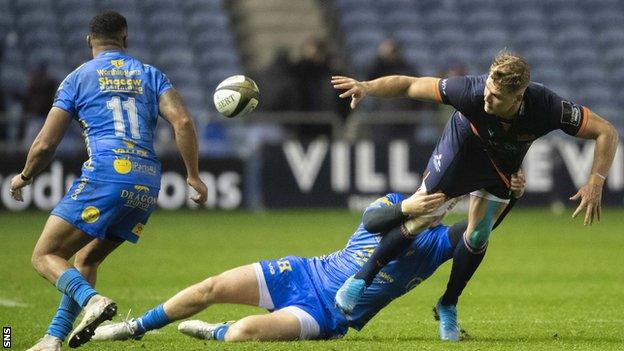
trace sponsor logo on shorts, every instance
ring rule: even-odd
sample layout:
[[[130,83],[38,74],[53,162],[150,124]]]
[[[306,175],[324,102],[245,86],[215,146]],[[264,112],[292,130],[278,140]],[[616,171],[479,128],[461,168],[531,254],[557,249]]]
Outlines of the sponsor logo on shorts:
[[[133,166],[131,161],[127,159],[115,159],[113,162],[113,167],[116,172],[120,174],[125,174],[129,173],[132,169]]]
[[[268,264],[269,272],[271,275],[275,275],[275,270],[272,264],[272,262],[269,262]]]
[[[3,348],[8,349],[12,347],[12,343],[11,336],[12,336],[11,327],[9,326],[5,326],[2,328],[3,332]]]
[[[282,273],[285,271],[292,271],[292,268],[290,262],[287,260],[278,260],[277,262],[280,273]]]
[[[79,194],[83,191],[86,186],[88,180],[86,179],[88,178],[82,178],[78,184],[76,188],[73,192],[70,197],[74,200],[77,200]]]
[[[144,211],[146,211],[156,204],[157,200],[157,196],[153,196],[149,195],[149,192],[144,189],[150,190],[146,186],[135,185],[136,192],[123,189],[120,196],[121,198],[126,200],[124,206],[134,208],[138,208]],[[138,186],[140,190],[137,189]]]
[[[149,192],[149,187],[141,185],[135,185],[134,188],[139,192]]]
[[[140,236],[144,227],[144,224],[140,223],[138,223],[133,227],[132,232],[132,233],[138,236]]]
[[[99,209],[93,206],[88,206],[82,211],[81,216],[82,220],[87,223],[92,223],[96,222],[99,218],[100,214]]]

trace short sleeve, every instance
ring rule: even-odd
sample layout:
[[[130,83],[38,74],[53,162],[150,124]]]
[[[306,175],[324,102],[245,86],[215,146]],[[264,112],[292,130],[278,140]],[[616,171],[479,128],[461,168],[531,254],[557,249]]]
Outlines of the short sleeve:
[[[74,75],[70,74],[61,82],[56,92],[53,104],[54,107],[60,108],[70,113],[75,116],[78,116],[75,109],[76,105],[76,88],[74,82]]]
[[[459,110],[465,102],[470,90],[470,81],[468,76],[458,76],[456,77],[452,77],[441,79],[438,83],[438,90],[440,97],[442,103],[452,106]]]
[[[405,197],[404,195],[396,193],[389,193],[384,196],[379,198],[373,202],[368,206],[366,210],[374,208],[376,208],[388,206],[392,206],[401,202]]]
[[[587,108],[565,99],[564,99],[555,93],[545,88],[545,108],[549,124],[553,130],[559,129],[570,135],[576,136],[583,131],[587,124],[589,117],[589,112]]]
[[[159,97],[168,90],[172,88],[173,88],[173,86],[168,78],[164,73],[157,69],[154,69],[154,87],[156,92]]]

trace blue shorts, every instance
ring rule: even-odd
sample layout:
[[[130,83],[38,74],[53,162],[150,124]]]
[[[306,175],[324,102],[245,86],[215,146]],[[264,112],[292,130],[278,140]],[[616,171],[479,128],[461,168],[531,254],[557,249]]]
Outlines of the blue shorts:
[[[501,199],[510,199],[509,185],[510,175],[503,172],[495,165],[486,152],[479,138],[471,129],[470,121],[456,110],[449,120],[437,145],[429,161],[423,177],[423,184],[429,194],[440,191],[452,198],[483,189]]]
[[[142,185],[96,181],[83,177],[75,180],[68,192],[53,210],[51,214],[59,217],[96,239],[125,240],[136,243],[151,214],[156,206],[159,189]]]
[[[270,297],[263,297],[261,293],[260,304],[263,305],[263,298],[265,302],[273,304],[261,306],[273,310],[278,310],[286,308],[294,308],[302,310],[313,318],[318,326],[314,338],[319,339],[330,339],[343,337],[349,328],[345,325],[337,325],[332,317],[331,312],[326,309],[317,290],[308,272],[308,260],[304,258],[295,256],[288,256],[278,260],[259,261],[262,270],[264,282],[259,281],[262,293],[262,284],[266,283]],[[302,325],[302,329],[306,326]],[[302,334],[306,332],[302,330]]]

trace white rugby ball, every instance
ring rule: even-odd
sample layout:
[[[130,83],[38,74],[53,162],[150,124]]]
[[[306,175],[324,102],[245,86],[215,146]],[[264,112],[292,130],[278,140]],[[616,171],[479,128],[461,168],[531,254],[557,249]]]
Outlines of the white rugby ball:
[[[255,109],[259,101],[259,90],[257,84],[250,78],[243,75],[236,75],[227,78],[220,83],[215,90],[213,97],[215,107],[219,113],[228,118],[241,117],[248,114]]]

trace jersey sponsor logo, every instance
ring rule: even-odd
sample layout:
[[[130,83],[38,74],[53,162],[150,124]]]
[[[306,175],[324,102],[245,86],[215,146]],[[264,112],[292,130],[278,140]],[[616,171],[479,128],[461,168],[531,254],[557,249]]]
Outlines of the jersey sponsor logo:
[[[132,232],[132,233],[138,236],[140,236],[144,227],[144,224],[140,223],[138,223],[133,227]]]
[[[443,79],[440,84],[441,88],[442,94],[443,95],[447,96],[446,95],[447,79]]]
[[[387,273],[387,272],[382,271],[380,272],[379,272],[376,278],[377,281],[381,283],[385,283],[390,284],[394,282],[395,281],[394,277]]]
[[[134,188],[139,192],[149,192],[149,187],[141,185],[135,185]]]
[[[111,65],[112,65],[118,68],[121,68],[124,64],[125,63],[123,59],[119,59],[117,60],[111,60]]]
[[[82,220],[87,223],[92,223],[96,222],[99,218],[100,214],[99,209],[93,206],[88,206],[82,211],[81,216]]]
[[[379,198],[372,203],[371,206],[379,204],[384,204],[388,206],[392,206],[393,205],[391,201],[386,197],[385,196],[380,198]]]
[[[562,101],[562,108],[561,123],[568,124],[577,127],[580,125],[581,119],[581,111],[580,106],[575,105],[570,102],[566,101]]]
[[[440,172],[441,170],[441,162],[442,154],[438,154],[433,156],[433,160],[434,166],[437,172]]]
[[[131,148],[126,149],[120,148],[115,148],[117,149],[112,149],[113,152],[117,154],[131,154],[144,157],[148,156],[148,152],[144,150],[137,149]]]
[[[115,159],[113,162],[113,167],[116,172],[120,174],[127,174],[132,170],[133,166],[131,161],[127,159]]]
[[[123,189],[120,195],[121,198],[126,200],[124,206],[134,208],[138,208],[144,211],[146,211],[151,207],[155,205],[157,201],[157,196],[153,196],[146,192],[144,186],[139,186],[141,190],[136,189],[137,186],[135,185],[136,192]]]
[[[78,199],[78,195],[83,191],[86,186],[88,179],[86,178],[82,178],[75,189],[70,197],[72,198],[70,199],[76,200]]]

